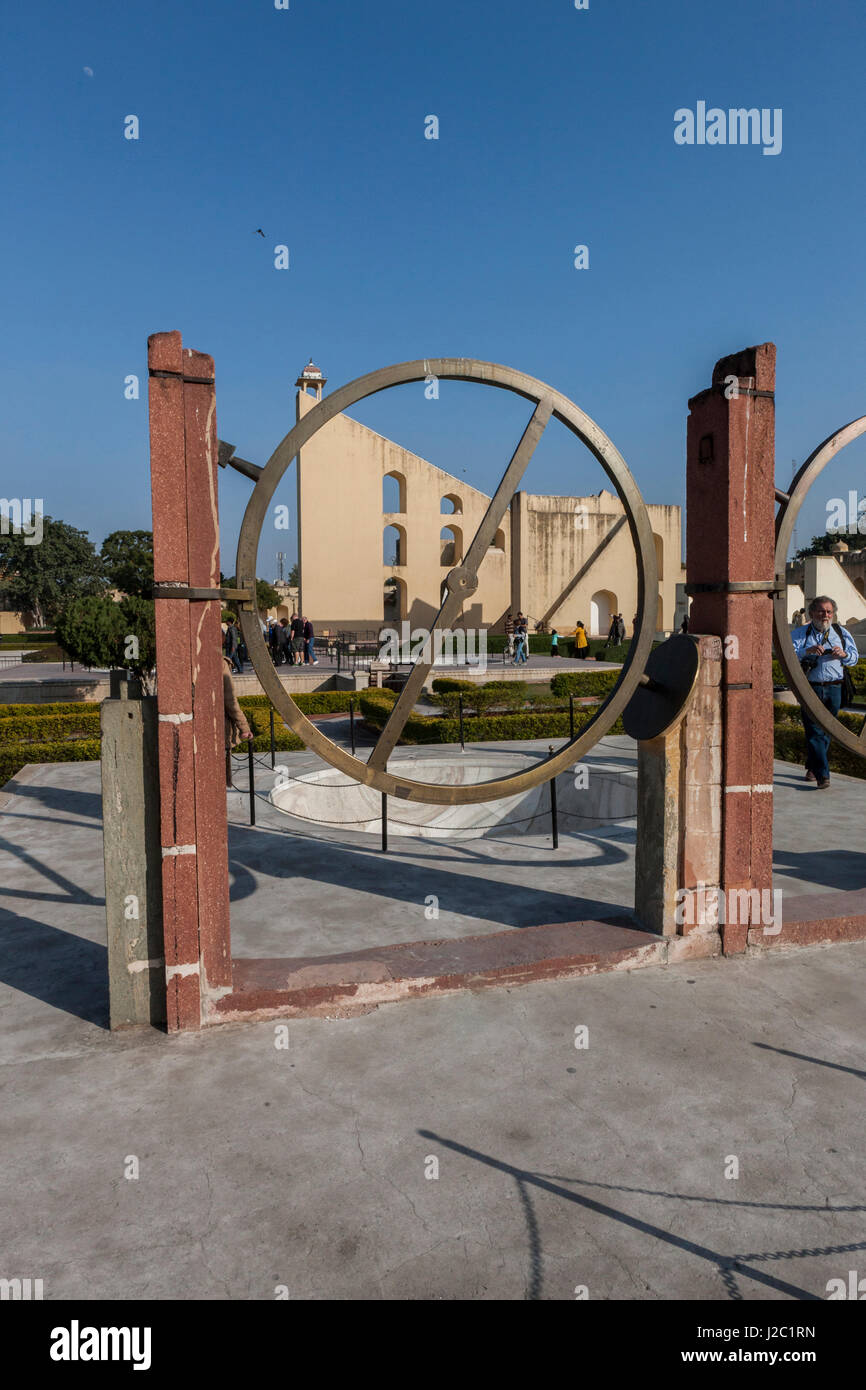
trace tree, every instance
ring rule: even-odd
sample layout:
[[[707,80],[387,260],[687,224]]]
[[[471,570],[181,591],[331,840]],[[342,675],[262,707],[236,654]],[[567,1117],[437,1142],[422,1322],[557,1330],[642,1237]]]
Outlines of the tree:
[[[153,601],[130,595],[117,603],[108,596],[91,596],[72,599],[57,616],[56,627],[58,641],[71,657],[85,665],[130,670],[146,684],[148,676],[155,666],[155,630]]]
[[[22,531],[0,534],[0,585],[4,597],[13,608],[32,611],[38,628],[53,620],[63,605],[72,598],[104,593],[105,584],[99,559],[87,533],[59,520],[45,515],[42,519],[42,535],[38,544],[27,544],[34,536],[27,537]]]
[[[833,547],[841,537],[834,533],[825,533],[813,536],[808,546],[802,547],[795,552],[794,559],[815,555],[826,555],[831,553]]]
[[[116,531],[107,536],[103,542],[100,555],[105,575],[112,586],[127,595],[150,599],[153,595],[153,535],[150,531],[137,530],[133,531]]]
[[[294,588],[299,588],[299,567],[297,561],[292,567],[289,573],[288,580],[289,587]]]
[[[282,600],[279,594],[270,583],[261,579],[256,579],[256,605],[260,611],[265,612],[269,609],[278,607]],[[238,588],[235,575],[225,578],[221,575],[221,587],[228,588]]]

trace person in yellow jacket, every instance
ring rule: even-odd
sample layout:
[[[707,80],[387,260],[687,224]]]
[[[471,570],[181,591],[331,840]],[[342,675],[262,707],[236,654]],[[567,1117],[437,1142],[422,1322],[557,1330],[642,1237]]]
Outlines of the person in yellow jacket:
[[[579,620],[575,629],[574,644],[574,651],[575,657],[584,658],[588,655],[588,638],[583,623]]]

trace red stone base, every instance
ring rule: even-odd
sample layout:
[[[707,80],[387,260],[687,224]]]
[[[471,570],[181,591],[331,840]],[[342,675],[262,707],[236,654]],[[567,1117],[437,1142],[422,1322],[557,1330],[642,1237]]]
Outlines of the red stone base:
[[[422,941],[364,950],[349,954],[310,958],[234,959],[232,991],[212,1004],[205,1023],[276,1016],[348,1016],[369,1011],[384,1003],[494,986],[515,986],[538,980],[565,978],[616,970],[625,970],[720,954],[718,932],[692,934],[688,939],[665,937],[635,929],[631,918],[613,917],[601,920],[539,926],[453,940]]]
[[[760,950],[827,944],[866,939],[866,889],[851,892],[783,897],[782,931],[777,935],[764,934],[761,927],[750,928],[748,934],[749,950]]]

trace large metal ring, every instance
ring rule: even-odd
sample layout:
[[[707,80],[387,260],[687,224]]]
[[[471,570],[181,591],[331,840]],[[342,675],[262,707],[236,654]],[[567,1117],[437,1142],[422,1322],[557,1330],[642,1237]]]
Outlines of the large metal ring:
[[[536,408],[503,479],[462,562],[463,570],[475,574],[525,467],[551,415],[580,438],[604,468],[623,505],[639,560],[637,632],[617,684],[588,726],[564,748],[527,771],[478,784],[455,786],[418,782],[387,770],[387,760],[410,710],[413,689],[430,668],[417,661],[405,690],[366,764],[339,748],[305,717],[282,684],[268,653],[255,607],[240,610],[240,621],[247,649],[262,686],[286,724],[325,761],[358,782],[403,799],[431,804],[474,804],[518,794],[551,778],[571,765],[608,732],[638,686],[655,634],[658,581],[655,546],[646,506],[622,456],[604,432],[572,401],[546,384],[514,369],[468,358],[418,360],[386,367],[361,377],[330,394],[301,419],[276,448],[257,482],[241,524],[236,570],[238,585],[254,593],[259,535],[272,498],[288,466],[317,431],[345,409],[384,389],[430,378],[461,380],[509,390],[534,403]],[[464,595],[449,588],[432,628],[447,627]]]
[[[859,734],[849,729],[818,699],[795,654],[788,624],[786,581],[786,559],[797,517],[809,488],[823,470],[845,446],[866,432],[866,415],[851,422],[830,436],[812,453],[797,473],[792,483],[786,500],[782,501],[776,520],[776,547],[775,554],[776,588],[774,600],[774,627],[776,652],[787,678],[799,701],[815,722],[843,746],[862,756],[866,756],[866,718]]]

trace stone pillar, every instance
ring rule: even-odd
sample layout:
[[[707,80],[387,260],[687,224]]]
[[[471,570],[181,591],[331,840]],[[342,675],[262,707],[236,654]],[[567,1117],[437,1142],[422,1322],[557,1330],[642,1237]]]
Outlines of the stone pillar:
[[[123,679],[123,672],[111,671],[111,696],[101,704],[101,758],[105,881],[111,1029],[137,1024],[163,1024],[167,1018],[164,964],[156,699],[141,696],[140,682]]]
[[[738,889],[772,889],[773,733],[772,674],[771,670],[775,487],[774,448],[775,345],[762,344],[721,359],[714,368],[711,386],[689,402],[687,458],[687,580],[692,599],[690,630],[722,638],[722,852],[720,882],[727,904]],[[746,950],[749,921],[725,922],[722,937],[726,954]],[[768,587],[749,591],[748,584],[756,582]]]
[[[722,724],[720,691],[722,647],[718,637],[697,637],[701,659],[697,686],[683,718],[667,733],[638,745],[638,825],[635,874],[635,909],[644,925],[668,937],[702,935],[669,956],[708,954],[718,949],[717,924],[703,919],[701,889],[718,887],[721,857],[721,804]]]
[[[222,659],[219,599],[156,598],[155,608],[157,664],[167,1022],[169,1032],[201,1027],[209,1003],[231,987]],[[183,348],[180,332],[153,334],[148,343],[155,582],[186,588],[219,587],[219,547],[214,369],[211,357]]]

